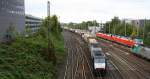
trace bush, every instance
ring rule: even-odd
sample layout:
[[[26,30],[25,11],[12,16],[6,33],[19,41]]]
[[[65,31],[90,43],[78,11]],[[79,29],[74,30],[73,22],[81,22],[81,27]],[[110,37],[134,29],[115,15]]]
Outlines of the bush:
[[[54,78],[56,74],[56,68],[52,63],[52,62],[45,60],[45,57],[47,56],[43,56],[43,49],[45,49],[47,46],[47,41],[43,38],[41,36],[37,36],[35,37],[23,38],[19,38],[14,42],[10,45],[1,44],[0,47],[0,78],[3,79],[50,79],[54,79]],[[55,38],[54,36],[53,39],[55,39],[55,47],[57,47],[56,51],[58,52],[58,56],[60,55],[61,57],[61,53],[59,55],[59,51],[60,52],[64,52],[63,43],[61,39],[59,42]]]

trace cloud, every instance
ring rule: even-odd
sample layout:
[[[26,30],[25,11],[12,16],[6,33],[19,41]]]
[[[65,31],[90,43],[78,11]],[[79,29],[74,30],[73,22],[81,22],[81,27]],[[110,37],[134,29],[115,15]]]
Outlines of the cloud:
[[[149,16],[150,12],[149,8],[150,6],[149,4],[150,2],[149,0],[50,0],[51,2],[51,14],[56,14],[61,18],[59,18],[61,22],[79,22],[89,20],[98,20],[100,23],[102,19],[103,23],[104,22],[108,20],[109,20],[115,16],[119,16],[121,18],[146,18],[144,17],[150,18]],[[47,0],[25,0],[26,4],[26,13],[41,17],[43,16],[44,18],[47,14]]]

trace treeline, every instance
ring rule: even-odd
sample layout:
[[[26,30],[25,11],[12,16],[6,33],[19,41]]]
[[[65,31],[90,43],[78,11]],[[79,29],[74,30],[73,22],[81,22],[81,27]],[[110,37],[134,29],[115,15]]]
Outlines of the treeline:
[[[67,27],[77,29],[83,29],[88,30],[88,27],[91,26],[98,26],[100,24],[95,20],[91,21],[84,21],[80,23],[72,23],[72,22],[66,25]]]
[[[147,40],[150,40],[150,20],[145,20],[143,26],[138,27],[138,26],[133,25],[132,23],[128,23],[119,19],[118,17],[114,17],[111,21],[107,22],[106,23],[103,29],[103,32],[106,33],[116,34],[119,35],[126,36],[134,38],[140,38],[144,40],[144,44],[150,45],[150,41]]]
[[[105,23],[100,32],[107,33],[109,33],[123,36],[127,36],[133,38],[140,38],[144,40],[144,44],[146,45],[150,45],[150,40],[149,42],[150,38],[150,20],[146,20],[144,21],[144,25],[139,27],[134,25],[135,24],[129,23],[119,19],[119,17],[114,17],[112,20]],[[99,23],[95,20],[91,21],[86,21],[86,22],[84,21],[80,23],[71,23],[64,25],[67,26],[70,28],[77,29],[81,29],[88,30],[88,27],[93,26],[101,27],[101,25],[100,25],[101,23]]]
[[[106,23],[104,27],[104,32],[107,33],[115,34],[125,36],[131,36],[135,37],[137,34],[136,26],[133,25],[125,22],[126,21],[121,21],[118,17],[114,17],[111,21],[107,22]]]

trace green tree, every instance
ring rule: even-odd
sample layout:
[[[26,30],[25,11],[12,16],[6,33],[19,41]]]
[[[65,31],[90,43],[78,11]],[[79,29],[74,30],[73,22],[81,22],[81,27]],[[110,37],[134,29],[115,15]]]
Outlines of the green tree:
[[[98,26],[98,22],[95,20],[93,20],[93,26]]]
[[[148,20],[145,22],[144,33],[146,38],[149,37],[150,29],[150,20]]]
[[[19,34],[18,33],[15,27],[11,22],[10,25],[7,29],[6,32],[6,38],[8,42],[14,41]]]
[[[93,22],[91,21],[87,21],[88,26],[93,26]]]
[[[114,17],[111,21],[107,22],[106,23],[104,28],[104,32],[114,34],[125,36],[126,34],[126,36],[130,36],[132,33],[132,37],[135,32],[132,32],[136,30],[133,30],[137,28],[131,24],[124,22],[126,21],[121,21],[118,17]]]
[[[59,30],[60,28],[57,16],[55,15],[53,16],[52,16],[50,20],[51,24],[50,23],[52,33],[59,34]]]
[[[39,31],[39,35],[40,33],[43,37],[43,38],[47,39],[48,43],[48,46],[45,52],[46,52],[46,55],[48,55],[48,59],[53,61],[54,63],[55,64],[56,64],[56,60],[55,49],[52,38],[51,37],[52,34],[57,37],[59,37],[61,32],[61,26],[56,15],[54,15],[51,17],[49,16],[44,19],[42,23],[41,27]]]
[[[116,34],[116,28],[120,23],[120,22],[119,18],[115,16],[112,20],[111,23],[111,27],[112,25],[111,29],[111,33]]]
[[[95,20],[91,21],[83,21],[80,23],[74,23],[70,22],[68,25],[68,27],[75,29],[83,29],[88,30],[88,27],[91,26],[91,27],[94,26],[98,26],[99,23]]]

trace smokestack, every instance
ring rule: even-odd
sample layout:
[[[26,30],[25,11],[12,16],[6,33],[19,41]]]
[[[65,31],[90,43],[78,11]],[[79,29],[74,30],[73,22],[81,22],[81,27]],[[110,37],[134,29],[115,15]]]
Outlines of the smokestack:
[[[47,4],[47,16],[50,16],[50,1],[48,1]]]

